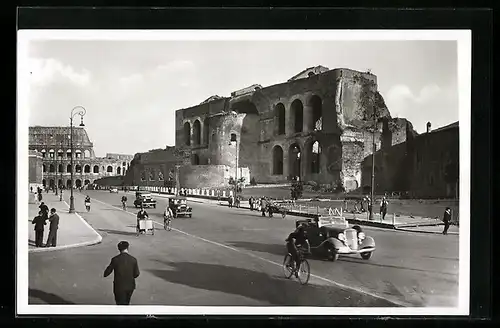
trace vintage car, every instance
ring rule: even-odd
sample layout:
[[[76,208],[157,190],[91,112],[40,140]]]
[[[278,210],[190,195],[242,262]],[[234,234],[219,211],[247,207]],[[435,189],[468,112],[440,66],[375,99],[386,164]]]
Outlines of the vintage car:
[[[191,218],[192,216],[192,208],[187,205],[187,201],[185,198],[181,197],[172,197],[174,198],[169,198],[169,206],[172,211],[174,218],[176,218],[182,216]]]
[[[109,189],[110,193],[118,193],[118,188],[116,187],[112,187]]]
[[[334,261],[338,259],[339,255],[358,254],[365,260],[370,259],[375,249],[375,243],[373,238],[365,235],[360,226],[356,225],[350,227],[345,218],[333,217],[321,217],[317,219],[297,220],[296,225],[302,224],[306,227],[306,231],[311,247],[311,252],[320,255],[326,256],[330,261]]]
[[[156,200],[152,198],[152,194],[146,191],[137,191],[136,194],[136,198],[134,201],[134,206],[137,208],[142,206],[143,207],[151,207],[156,208]]]

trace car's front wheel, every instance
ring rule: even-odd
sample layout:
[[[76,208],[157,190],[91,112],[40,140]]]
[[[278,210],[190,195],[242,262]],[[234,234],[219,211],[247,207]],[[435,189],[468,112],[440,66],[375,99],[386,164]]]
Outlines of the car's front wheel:
[[[328,260],[333,262],[337,260],[339,256],[339,255],[336,248],[332,245],[329,245],[327,248],[327,254]]]
[[[362,259],[367,260],[369,260],[371,258],[372,254],[372,252],[365,252],[360,254]]]

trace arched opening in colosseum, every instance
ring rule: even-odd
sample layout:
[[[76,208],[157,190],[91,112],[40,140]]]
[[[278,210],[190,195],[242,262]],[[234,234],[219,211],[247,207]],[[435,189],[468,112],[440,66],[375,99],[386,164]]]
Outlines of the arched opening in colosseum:
[[[94,165],[93,169],[93,173],[98,174],[99,172],[99,166],[98,165]]]
[[[81,173],[82,171],[82,169],[81,165],[76,165],[75,168],[75,172],[77,173]]]
[[[55,166],[52,164],[50,164],[49,168],[49,172],[52,173],[56,172],[55,171]]]
[[[282,103],[278,103],[275,107],[275,122],[276,126],[275,131],[276,131],[276,135],[281,135],[285,134],[285,108],[283,104]]]
[[[76,150],[75,153],[75,157],[76,159],[80,159],[82,158],[82,154],[81,150]]]
[[[44,173],[47,172],[47,169],[45,164],[43,164],[42,167],[42,169]]]
[[[55,151],[54,149],[50,149],[49,152],[49,157],[50,159],[54,159],[55,157]]]
[[[322,101],[320,97],[316,95],[313,95],[309,100],[309,105],[312,109],[311,113],[312,117],[312,119],[308,121],[313,125],[309,127],[310,132],[311,131],[321,131],[323,127],[322,108]]]
[[[84,182],[84,184],[85,186],[89,184],[90,184],[90,180],[86,179]]]
[[[67,173],[71,173],[72,172],[72,168],[70,164],[68,164],[66,170]]]
[[[289,161],[289,173],[292,179],[293,178],[300,178],[301,166],[301,152],[300,147],[297,143],[293,143],[295,144],[290,145],[288,153]]]
[[[91,153],[90,150],[86,149],[85,151],[84,149],[84,158],[89,158],[91,157]]]
[[[71,150],[68,149],[66,152],[66,158],[70,159],[71,157]]]
[[[53,189],[55,186],[55,181],[54,179],[50,179],[49,182],[49,188]]]
[[[297,99],[292,102],[291,107],[291,116],[293,120],[292,123],[292,129],[293,133],[303,132],[303,106],[302,102],[298,99]]]
[[[42,149],[41,152],[42,157],[45,158],[46,156],[46,150],[44,149]]]
[[[58,187],[60,190],[63,186],[63,181],[64,180],[60,179],[58,181]]]
[[[240,101],[235,103],[231,105],[231,110],[236,112],[237,113],[242,114],[246,114],[259,115],[259,113],[254,103],[250,101],[246,100],[244,101]]]
[[[121,167],[117,167],[117,174],[120,175],[121,175]]]
[[[209,119],[208,117],[204,119],[203,126],[203,143],[207,145],[209,144],[209,131],[210,133],[209,123],[210,117]]]
[[[273,156],[272,154],[273,162],[273,175],[282,175],[283,173],[283,149],[279,146],[277,145],[273,147]]]
[[[112,166],[107,166],[107,173],[112,173],[113,171],[113,170]]]
[[[71,185],[71,181],[69,178],[66,183],[66,188],[69,189],[70,189],[72,184]]]
[[[82,181],[80,179],[76,179],[75,184],[76,188],[80,188],[82,185]]]
[[[311,146],[311,154],[310,169],[310,173],[315,174],[321,173],[320,172],[320,164],[321,150],[321,146],[318,141],[315,141]]]
[[[122,162],[122,166],[126,166],[126,162]]]
[[[185,145],[190,146],[191,144],[191,127],[189,122],[185,122],[183,128],[183,132],[185,143]]]
[[[91,172],[91,168],[90,165],[85,165],[84,168],[84,173],[89,173]]]
[[[191,164],[194,165],[199,165],[200,163],[200,159],[198,154],[193,154],[191,158]]]
[[[58,159],[62,159],[64,155],[64,154],[63,150],[58,150],[57,155]]]
[[[64,165],[60,164],[58,166],[58,171],[59,173],[63,173],[63,166]]]
[[[47,187],[46,186],[46,180],[44,179],[43,178],[42,183],[43,188]]]
[[[201,144],[201,125],[199,120],[196,120],[193,125],[193,143],[196,147],[197,146]]]

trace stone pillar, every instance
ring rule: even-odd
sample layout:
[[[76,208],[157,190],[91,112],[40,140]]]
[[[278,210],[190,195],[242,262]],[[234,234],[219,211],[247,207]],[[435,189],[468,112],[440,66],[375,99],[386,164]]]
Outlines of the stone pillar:
[[[304,104],[303,111],[303,132],[310,132],[314,130],[313,114],[313,110],[312,106]]]

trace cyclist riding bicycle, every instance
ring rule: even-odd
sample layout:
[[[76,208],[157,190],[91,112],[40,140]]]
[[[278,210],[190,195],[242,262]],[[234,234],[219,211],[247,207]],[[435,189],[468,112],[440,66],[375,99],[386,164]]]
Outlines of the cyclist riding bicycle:
[[[171,208],[167,205],[167,207],[166,207],[163,215],[164,219],[164,225],[166,226],[170,225],[170,223],[173,217],[173,212]]]
[[[141,205],[140,211],[137,214],[137,229],[140,233],[145,231],[144,229],[140,229],[139,221],[142,220],[148,219],[149,218],[148,214]]]
[[[310,253],[310,245],[308,239],[306,235],[305,228],[303,224],[299,224],[296,229],[296,230],[291,233],[286,240],[287,244],[287,249],[295,263],[295,268],[299,268],[300,264],[300,260],[298,252],[298,248],[306,248],[306,253]]]
[[[122,205],[125,209],[126,206],[127,198],[124,194],[121,198]]]

